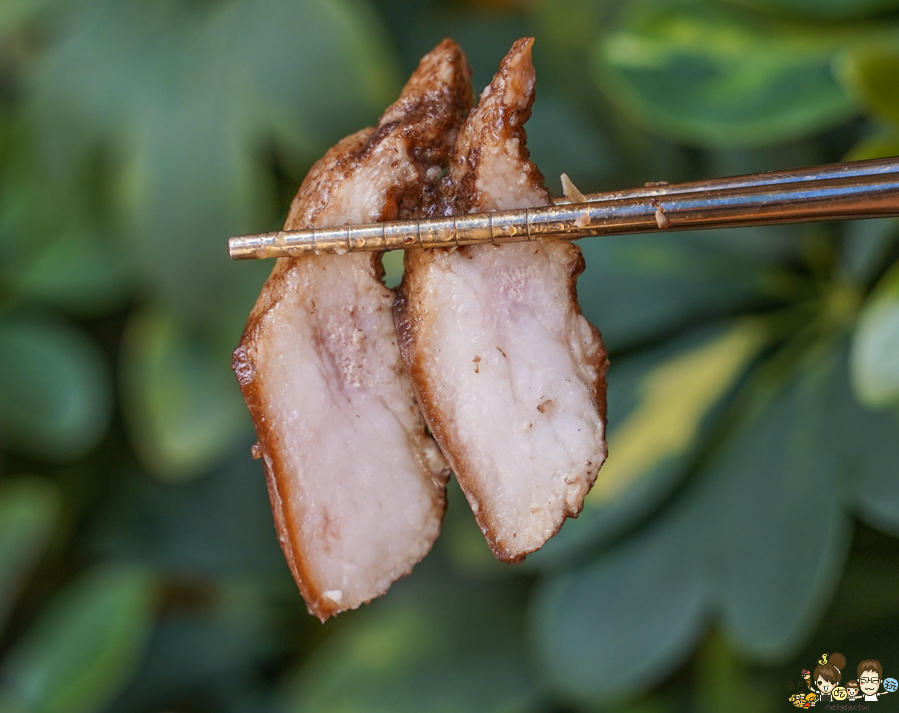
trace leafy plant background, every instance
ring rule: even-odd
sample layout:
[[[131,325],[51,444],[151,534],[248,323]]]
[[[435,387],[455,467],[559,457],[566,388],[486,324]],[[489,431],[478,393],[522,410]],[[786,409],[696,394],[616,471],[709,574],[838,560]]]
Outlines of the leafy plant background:
[[[899,230],[895,219],[583,241],[588,268],[580,281],[581,303],[610,346],[610,456],[580,518],[520,567],[494,562],[454,484],[444,530],[433,552],[384,598],[322,626],[307,615],[277,547],[260,465],[249,458],[252,428],[229,369],[230,352],[270,265],[228,262],[225,238],[277,227],[304,172],[336,139],[376,120],[423,53],[447,35],[464,45],[481,88],[514,38],[534,34],[539,96],[529,128],[531,152],[558,194],[562,170],[589,191],[899,154],[899,2],[895,0],[454,0],[136,0],[5,0],[0,6],[0,708],[4,713],[398,711],[759,711],[787,707],[788,687],[826,651],[882,660],[887,676],[899,673]],[[387,280],[397,283],[402,263],[391,255]]]

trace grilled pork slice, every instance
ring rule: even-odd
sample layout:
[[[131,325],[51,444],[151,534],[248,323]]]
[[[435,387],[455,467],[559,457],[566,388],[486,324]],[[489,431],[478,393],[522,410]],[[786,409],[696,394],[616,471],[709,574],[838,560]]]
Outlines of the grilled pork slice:
[[[445,505],[446,464],[425,428],[399,354],[391,311],[395,297],[381,282],[383,271],[379,257],[366,253],[279,260],[254,307],[233,363],[259,438],[253,453],[264,461],[278,535],[288,563],[311,612],[321,618],[358,606],[382,593],[426,554],[438,533]],[[293,202],[285,229],[336,226],[412,216],[450,159],[452,143],[470,102],[469,69],[457,45],[447,40],[424,58],[397,102],[388,109],[377,128],[364,130],[341,141],[312,168]]]
[[[518,561],[541,546],[558,531],[566,517],[577,515],[607,453],[604,439],[606,354],[598,331],[579,313],[574,282],[584,266],[579,249],[568,241],[534,243],[407,251],[405,274],[395,312],[401,352],[427,420],[455,474],[495,555],[503,561]],[[528,158],[523,127],[533,102],[535,77],[531,57],[531,38],[516,42],[457,137],[453,161],[432,210],[436,213],[468,213],[548,205],[552,199],[537,168]]]

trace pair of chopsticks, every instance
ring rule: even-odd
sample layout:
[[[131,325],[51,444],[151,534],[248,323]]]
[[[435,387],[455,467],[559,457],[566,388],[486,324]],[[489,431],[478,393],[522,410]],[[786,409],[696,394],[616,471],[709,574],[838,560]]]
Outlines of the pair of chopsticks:
[[[648,184],[641,189],[585,195],[582,203],[558,198],[552,206],[487,213],[292,231],[282,231],[230,238],[228,251],[232,259],[273,258],[317,254],[508,243],[540,239],[567,239],[668,230],[687,230],[899,216],[899,157],[895,157],[676,184]]]

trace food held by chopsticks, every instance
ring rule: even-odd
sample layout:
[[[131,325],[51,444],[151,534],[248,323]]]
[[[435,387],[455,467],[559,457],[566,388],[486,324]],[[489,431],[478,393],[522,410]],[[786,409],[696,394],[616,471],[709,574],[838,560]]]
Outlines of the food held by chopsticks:
[[[379,596],[427,553],[438,533],[445,505],[446,463],[425,428],[400,356],[391,312],[395,295],[383,285],[380,254],[306,256],[279,260],[258,298],[234,358],[234,367],[259,437],[255,452],[264,462],[278,535],[288,563],[311,612],[323,620]],[[396,103],[389,108],[376,128],[363,130],[339,142],[310,171],[291,206],[285,229],[339,225],[407,217],[417,210],[450,158],[452,143],[469,103],[469,69],[459,47],[447,40],[424,58]]]
[[[606,355],[598,332],[579,314],[574,283],[584,264],[578,248],[567,241],[534,241],[523,244],[408,252],[400,300],[382,284],[380,253],[311,254],[280,259],[260,294],[233,362],[259,437],[255,452],[264,462],[278,532],[286,557],[311,612],[323,619],[377,597],[427,553],[437,535],[445,504],[446,462],[425,429],[419,406],[457,477],[497,558],[515,562],[544,544],[569,516],[576,516],[607,452],[604,440]],[[448,39],[427,55],[377,127],[344,138],[313,167],[294,200],[284,231],[551,204],[541,173],[528,159],[523,126],[535,95],[530,39],[517,41],[471,115],[470,73],[461,50]]]
[[[604,438],[606,354],[598,331],[580,314],[574,282],[585,266],[578,246],[566,241],[536,242],[406,251],[404,277],[395,313],[401,351],[426,418],[452,468],[496,557],[513,562],[538,549],[558,531],[566,517],[577,516],[607,454]],[[535,73],[531,60],[531,38],[517,41],[458,134],[450,169],[438,186],[432,213],[449,215],[550,205],[553,200],[537,167],[528,160],[524,129],[534,98]]]

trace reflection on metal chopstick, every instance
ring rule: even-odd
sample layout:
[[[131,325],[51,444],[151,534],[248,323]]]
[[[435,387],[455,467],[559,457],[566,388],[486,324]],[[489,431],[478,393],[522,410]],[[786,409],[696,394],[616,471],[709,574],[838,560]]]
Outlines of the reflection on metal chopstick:
[[[584,196],[588,202],[573,204],[560,198],[553,206],[488,213],[293,231],[283,231],[231,238],[228,251],[232,259],[272,258],[316,254],[507,243],[541,239],[568,239],[665,230],[686,230],[803,222],[899,216],[899,157],[669,185],[653,185],[638,189]]]

